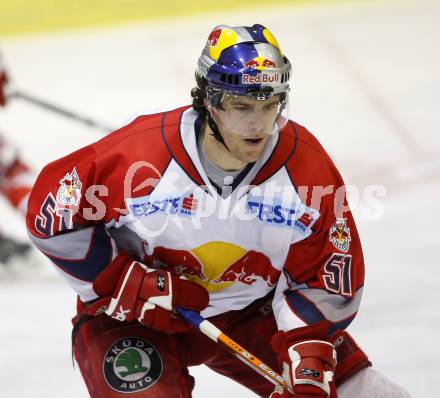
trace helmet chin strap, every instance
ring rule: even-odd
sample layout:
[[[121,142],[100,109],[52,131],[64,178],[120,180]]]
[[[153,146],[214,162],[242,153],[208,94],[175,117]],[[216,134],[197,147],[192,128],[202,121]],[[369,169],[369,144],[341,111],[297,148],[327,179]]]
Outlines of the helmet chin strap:
[[[219,142],[230,152],[230,151],[225,142],[220,132],[216,123],[212,117],[211,113],[207,109],[206,111],[208,124],[212,132],[211,135]]]

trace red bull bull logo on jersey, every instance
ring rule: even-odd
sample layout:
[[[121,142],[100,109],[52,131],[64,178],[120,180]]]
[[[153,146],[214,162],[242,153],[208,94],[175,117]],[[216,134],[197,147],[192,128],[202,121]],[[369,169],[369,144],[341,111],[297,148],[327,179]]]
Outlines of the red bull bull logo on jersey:
[[[191,251],[185,250],[170,249],[162,247],[156,247],[153,254],[153,263],[156,268],[164,268],[171,267],[177,275],[182,275],[194,277],[202,281],[207,281],[208,279],[203,271],[203,265]]]
[[[268,257],[262,253],[252,250],[248,251],[237,245],[226,242],[215,241],[206,243],[191,250],[178,250],[159,247],[155,248],[152,258],[154,266],[160,268],[170,268],[179,275],[183,275],[188,279],[203,286],[210,292],[220,291],[238,283],[249,286],[258,282],[263,283],[270,288],[274,287],[281,272],[273,267]]]
[[[273,268],[268,257],[261,253],[253,251],[249,251],[242,257],[231,265],[216,279],[212,282],[218,284],[224,282],[239,282],[247,285],[251,285],[256,282],[259,278],[267,283],[267,285],[271,287],[275,286],[280,274],[279,270]]]

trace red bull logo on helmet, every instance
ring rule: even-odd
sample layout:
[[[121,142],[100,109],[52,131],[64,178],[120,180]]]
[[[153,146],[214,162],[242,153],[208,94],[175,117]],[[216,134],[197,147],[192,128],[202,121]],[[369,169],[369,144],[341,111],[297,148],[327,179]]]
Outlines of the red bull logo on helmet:
[[[222,31],[221,29],[217,29],[217,30],[212,31],[208,38],[207,43],[207,47],[216,47],[218,43]]]
[[[274,62],[268,59],[264,59],[263,64],[262,66],[268,68],[275,68],[276,66]]]
[[[266,58],[261,57],[257,57],[255,58],[250,60],[245,63],[244,65],[249,68],[258,69],[271,68],[275,68],[276,66],[275,62],[272,61]]]
[[[280,73],[270,73],[262,72],[256,75],[246,74],[242,74],[242,83],[251,85],[258,84],[279,84],[281,81]]]

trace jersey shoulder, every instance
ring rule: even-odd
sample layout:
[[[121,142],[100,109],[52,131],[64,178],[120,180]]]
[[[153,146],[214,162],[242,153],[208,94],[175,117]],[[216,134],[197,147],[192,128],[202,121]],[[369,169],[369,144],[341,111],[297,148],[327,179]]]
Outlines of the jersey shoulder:
[[[95,154],[94,163],[97,169],[107,169],[108,167],[117,166],[119,170],[126,172],[126,170],[138,162],[145,162],[150,164],[161,173],[172,158],[163,136],[164,132],[164,123],[168,128],[170,119],[168,116],[165,123],[165,116],[171,114],[181,115],[188,107],[183,107],[169,111],[139,116],[130,123],[111,133],[105,137],[89,146],[89,150]],[[176,117],[176,128],[180,118]]]
[[[99,154],[103,154],[115,151],[122,152],[127,155],[134,155],[140,152],[145,156],[145,149],[148,148],[149,155],[163,143],[162,132],[164,120],[164,116],[169,113],[180,113],[187,108],[185,107],[166,112],[162,112],[158,113],[139,116],[130,123],[113,132],[100,140],[92,144],[95,150]]]
[[[107,221],[119,218],[118,209],[124,209],[128,189],[132,198],[147,195],[151,192],[171,161],[171,156],[162,136],[162,120],[165,113],[139,116],[134,121],[99,140],[50,163],[43,168],[30,195],[28,209],[28,224],[30,230],[34,229],[35,223],[40,223],[42,227],[37,229],[40,236],[50,236],[66,226],[57,229],[53,226],[58,223],[60,209],[75,209],[75,215],[69,224],[76,223],[88,226],[90,220],[83,213],[82,208],[97,208],[95,197],[96,192],[103,204],[103,214],[95,217],[93,221],[102,220]],[[46,227],[44,225],[50,214],[54,222]],[[44,210],[47,214],[44,219],[41,215]],[[170,112],[183,112],[178,109]]]
[[[323,186],[335,184],[340,182],[341,178],[337,169],[330,156],[318,140],[308,129],[296,122],[292,121],[291,122],[296,135],[296,147],[293,155],[287,164],[288,171],[296,185],[309,185]]]

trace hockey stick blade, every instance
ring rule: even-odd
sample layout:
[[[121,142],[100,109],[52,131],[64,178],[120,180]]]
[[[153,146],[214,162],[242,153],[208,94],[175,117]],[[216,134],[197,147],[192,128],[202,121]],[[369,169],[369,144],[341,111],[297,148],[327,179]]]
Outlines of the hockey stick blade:
[[[175,307],[176,310],[179,315],[192,326],[198,329],[209,338],[222,346],[239,359],[258,373],[275,385],[291,391],[283,377],[228,336],[226,335],[212,323],[203,317],[197,312],[179,307]]]

